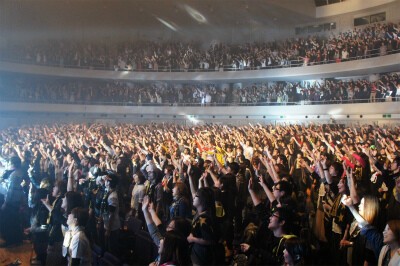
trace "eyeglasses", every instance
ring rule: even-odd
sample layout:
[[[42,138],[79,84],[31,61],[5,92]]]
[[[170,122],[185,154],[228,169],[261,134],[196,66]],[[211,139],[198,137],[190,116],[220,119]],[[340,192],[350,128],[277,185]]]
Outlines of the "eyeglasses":
[[[169,224],[166,228],[166,231],[171,231],[175,229],[175,227],[174,226]]]
[[[271,215],[271,217],[275,217],[279,219],[281,217],[277,214],[275,213]]]
[[[280,191],[280,188],[275,186],[275,185],[271,188],[274,190]]]

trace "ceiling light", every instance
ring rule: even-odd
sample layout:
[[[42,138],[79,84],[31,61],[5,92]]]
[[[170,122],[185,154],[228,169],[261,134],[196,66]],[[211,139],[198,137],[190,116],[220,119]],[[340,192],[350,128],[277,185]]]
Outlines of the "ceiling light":
[[[178,31],[177,27],[175,25],[174,26],[172,22],[168,22],[161,18],[157,17],[155,18],[163,24],[170,29],[174,31]]]
[[[193,8],[188,5],[184,5],[185,10],[186,10],[191,17],[195,20],[200,23],[207,23],[207,20],[204,15],[203,16],[200,12]]]

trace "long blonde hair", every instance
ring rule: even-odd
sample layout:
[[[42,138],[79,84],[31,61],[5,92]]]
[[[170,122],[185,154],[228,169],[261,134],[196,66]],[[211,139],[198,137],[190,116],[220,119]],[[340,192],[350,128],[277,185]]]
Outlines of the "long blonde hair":
[[[371,225],[376,225],[380,208],[379,205],[379,201],[377,197],[369,195],[365,195],[367,196],[364,196],[364,203],[363,218]]]

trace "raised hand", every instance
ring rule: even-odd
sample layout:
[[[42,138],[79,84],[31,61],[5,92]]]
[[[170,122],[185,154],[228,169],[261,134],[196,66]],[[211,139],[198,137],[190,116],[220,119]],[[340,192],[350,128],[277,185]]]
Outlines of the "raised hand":
[[[253,180],[254,179],[250,178],[248,184],[248,190],[251,191],[253,190]]]
[[[341,203],[348,207],[352,206],[353,204],[351,197],[346,195],[347,194],[344,194],[341,199]]]
[[[147,195],[145,196],[144,197],[142,203],[142,211],[144,212],[148,211],[149,204],[150,200],[148,195]]]
[[[264,179],[262,175],[258,175],[259,180],[259,184],[262,186],[266,185]],[[250,178],[249,182],[251,180]]]

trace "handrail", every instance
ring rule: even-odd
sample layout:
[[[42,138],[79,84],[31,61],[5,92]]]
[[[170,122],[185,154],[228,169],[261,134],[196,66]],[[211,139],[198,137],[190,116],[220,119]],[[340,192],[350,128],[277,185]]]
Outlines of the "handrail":
[[[156,69],[119,69],[117,70],[112,67],[108,67],[104,65],[78,66],[74,65],[54,64],[50,63],[44,64],[36,64],[33,58],[32,60],[20,59],[4,58],[4,56],[0,57],[0,61],[6,62],[26,64],[33,65],[40,65],[44,66],[66,68],[79,69],[102,70],[119,71],[142,72],[215,72],[234,71],[257,70],[274,69],[285,68],[302,67],[335,63],[339,63],[348,61],[361,60],[367,59],[372,57],[376,57],[399,53],[400,53],[400,49],[392,50],[383,55],[379,52],[361,56],[354,57],[350,57],[347,59],[342,61],[341,59],[335,60],[315,62],[311,62],[304,66],[304,61],[300,60],[286,60],[287,63],[282,65],[277,65],[262,67],[261,66],[255,67],[234,68],[230,65],[221,66],[217,68],[213,69],[173,69],[167,66],[160,66]]]
[[[38,100],[32,99],[27,99],[9,98],[1,97],[0,102],[10,102],[31,103],[60,104],[83,105],[96,105],[119,106],[148,106],[154,107],[158,106],[185,107],[216,107],[239,106],[274,106],[297,105],[310,105],[333,104],[345,104],[364,103],[368,103],[371,101],[368,99],[336,100],[317,101],[303,100],[295,102],[256,102],[242,103],[238,102],[222,103],[217,103],[215,102],[207,104],[195,102],[166,103],[151,103],[119,102],[93,101],[66,101],[58,100],[42,99]],[[400,102],[400,96],[394,97],[377,98],[374,103],[380,103],[394,101]]]

